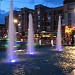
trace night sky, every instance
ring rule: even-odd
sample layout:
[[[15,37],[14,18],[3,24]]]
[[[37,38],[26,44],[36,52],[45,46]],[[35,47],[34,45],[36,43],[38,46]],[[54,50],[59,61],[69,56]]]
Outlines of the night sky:
[[[63,0],[13,0],[14,4],[14,10],[16,8],[20,8],[27,7],[33,9],[34,9],[34,6],[38,4],[42,4],[49,7],[55,7],[63,5]],[[0,6],[1,10],[8,11],[9,11],[10,1],[11,0],[2,0]]]
[[[56,7],[64,5],[63,4],[63,0],[13,0],[13,8],[17,10],[21,8],[25,7],[29,8],[34,9],[34,6],[40,4],[50,7]],[[9,11],[10,5],[10,0],[0,0],[0,24],[4,24],[5,20],[4,22],[5,18],[4,18],[8,13],[7,12]]]

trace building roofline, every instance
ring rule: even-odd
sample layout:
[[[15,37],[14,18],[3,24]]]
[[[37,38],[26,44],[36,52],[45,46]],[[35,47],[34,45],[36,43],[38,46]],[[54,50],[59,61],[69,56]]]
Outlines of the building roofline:
[[[37,7],[45,7],[49,9],[51,8],[49,7],[41,4],[38,4],[34,6]]]
[[[52,9],[56,10],[59,9],[63,9],[63,6],[58,6],[60,7],[55,7]]]
[[[75,0],[64,0],[63,3],[64,4],[71,3],[75,2]]]

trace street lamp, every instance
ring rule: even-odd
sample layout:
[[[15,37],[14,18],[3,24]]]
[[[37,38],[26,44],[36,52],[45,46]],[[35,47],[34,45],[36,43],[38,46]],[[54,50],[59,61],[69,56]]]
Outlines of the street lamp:
[[[18,20],[16,19],[14,19],[14,23],[17,24],[18,22]]]

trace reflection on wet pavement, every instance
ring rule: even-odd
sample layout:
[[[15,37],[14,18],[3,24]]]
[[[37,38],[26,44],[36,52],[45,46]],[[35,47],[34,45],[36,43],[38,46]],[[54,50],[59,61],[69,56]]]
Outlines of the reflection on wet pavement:
[[[53,51],[45,50],[40,52],[39,50],[39,54],[34,55],[30,55],[24,54],[16,56],[22,61],[20,61],[13,63],[0,63],[0,75],[69,75],[69,74],[75,67],[75,52],[74,48],[72,49],[71,47],[71,49],[59,52],[57,51]]]

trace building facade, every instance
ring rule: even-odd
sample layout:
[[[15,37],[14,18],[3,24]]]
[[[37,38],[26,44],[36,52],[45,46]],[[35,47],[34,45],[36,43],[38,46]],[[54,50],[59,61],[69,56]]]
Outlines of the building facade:
[[[28,24],[29,20],[29,13],[31,13],[33,17],[33,25],[34,23],[34,10],[27,8],[22,8],[20,11],[21,18],[20,23],[21,21],[21,25],[22,29],[21,27],[22,33],[27,32],[28,32],[28,26],[29,22]]]
[[[18,31],[18,25],[20,21],[19,17],[20,11],[15,11],[14,9],[13,13],[14,21],[13,20],[17,33]],[[8,31],[9,19],[9,15],[5,17],[5,24],[6,30],[5,28],[6,31],[6,35]]]
[[[65,25],[69,26],[70,27],[74,27],[75,25],[75,0],[64,0],[64,7],[63,5],[64,9],[64,13]]]
[[[50,8],[46,6],[40,5],[42,4],[35,5],[35,8],[33,9],[26,8],[22,8],[18,11],[14,11],[14,19],[17,19],[18,21],[19,22],[15,23],[16,27],[16,31],[21,33],[22,35],[26,35],[24,34],[28,32],[29,15],[29,13],[31,13],[33,18],[33,23],[34,31],[35,35],[37,33],[45,32],[48,33],[49,32],[51,34],[56,34],[57,33],[58,23],[58,18],[60,14],[62,17],[62,22],[61,20],[62,25],[61,29],[62,27],[62,33],[65,33],[65,26],[74,27],[75,25],[75,1],[73,0],[64,0],[63,4],[65,4],[63,6],[52,8]],[[5,19],[6,31],[8,30],[8,15]]]
[[[33,28],[34,26],[33,30],[34,28],[35,37],[40,37],[40,39],[44,38],[44,40],[47,39],[51,38],[49,37],[53,38],[52,37],[57,35],[58,22],[59,16],[60,14],[61,16],[61,27],[62,35],[64,38],[65,31],[69,31],[66,33],[71,34],[66,36],[68,39],[68,36],[72,35],[74,37],[75,34],[73,33],[71,33],[75,31],[75,3],[75,1],[73,0],[64,0],[63,5],[64,6],[61,6],[53,8],[48,7],[40,4],[34,6],[36,7],[33,9],[26,8],[22,8],[18,11],[14,11],[14,19],[15,19],[18,21],[14,23],[16,28],[16,32],[21,33],[21,34],[24,38],[28,38],[27,37],[29,22],[29,13],[31,13],[33,18]],[[9,15],[5,17],[6,35],[8,30]],[[68,26],[68,28],[65,27]],[[74,29],[73,29],[71,28],[74,28]],[[71,32],[71,29],[72,29],[72,30]]]
[[[33,23],[34,29],[34,33],[45,31],[46,32],[51,32],[55,31],[56,32],[58,24],[58,19],[59,15],[62,15],[63,13],[63,7],[51,8],[44,6],[40,4],[38,5],[36,5],[34,10],[27,8],[23,8],[19,11],[14,11],[14,19],[17,19],[18,21],[16,24],[16,31],[20,31],[21,33],[28,32],[28,24],[29,16],[28,18],[29,14],[30,13],[31,13],[33,17]],[[8,16],[6,16],[5,19],[6,31],[8,27]]]
[[[64,9],[64,16],[65,24],[65,28],[66,38],[68,38],[67,40],[69,41],[68,39],[72,39],[71,40],[71,44],[74,45],[75,43],[75,0],[64,0],[64,7],[63,5]]]
[[[4,24],[0,24],[0,38],[2,38],[5,33],[5,25]]]
[[[45,32],[50,32],[51,30],[51,21],[52,13],[52,9],[51,9],[48,7],[44,6],[40,4],[38,5],[36,5],[35,8],[35,23],[36,27],[34,28],[36,28],[36,32],[47,31]]]

